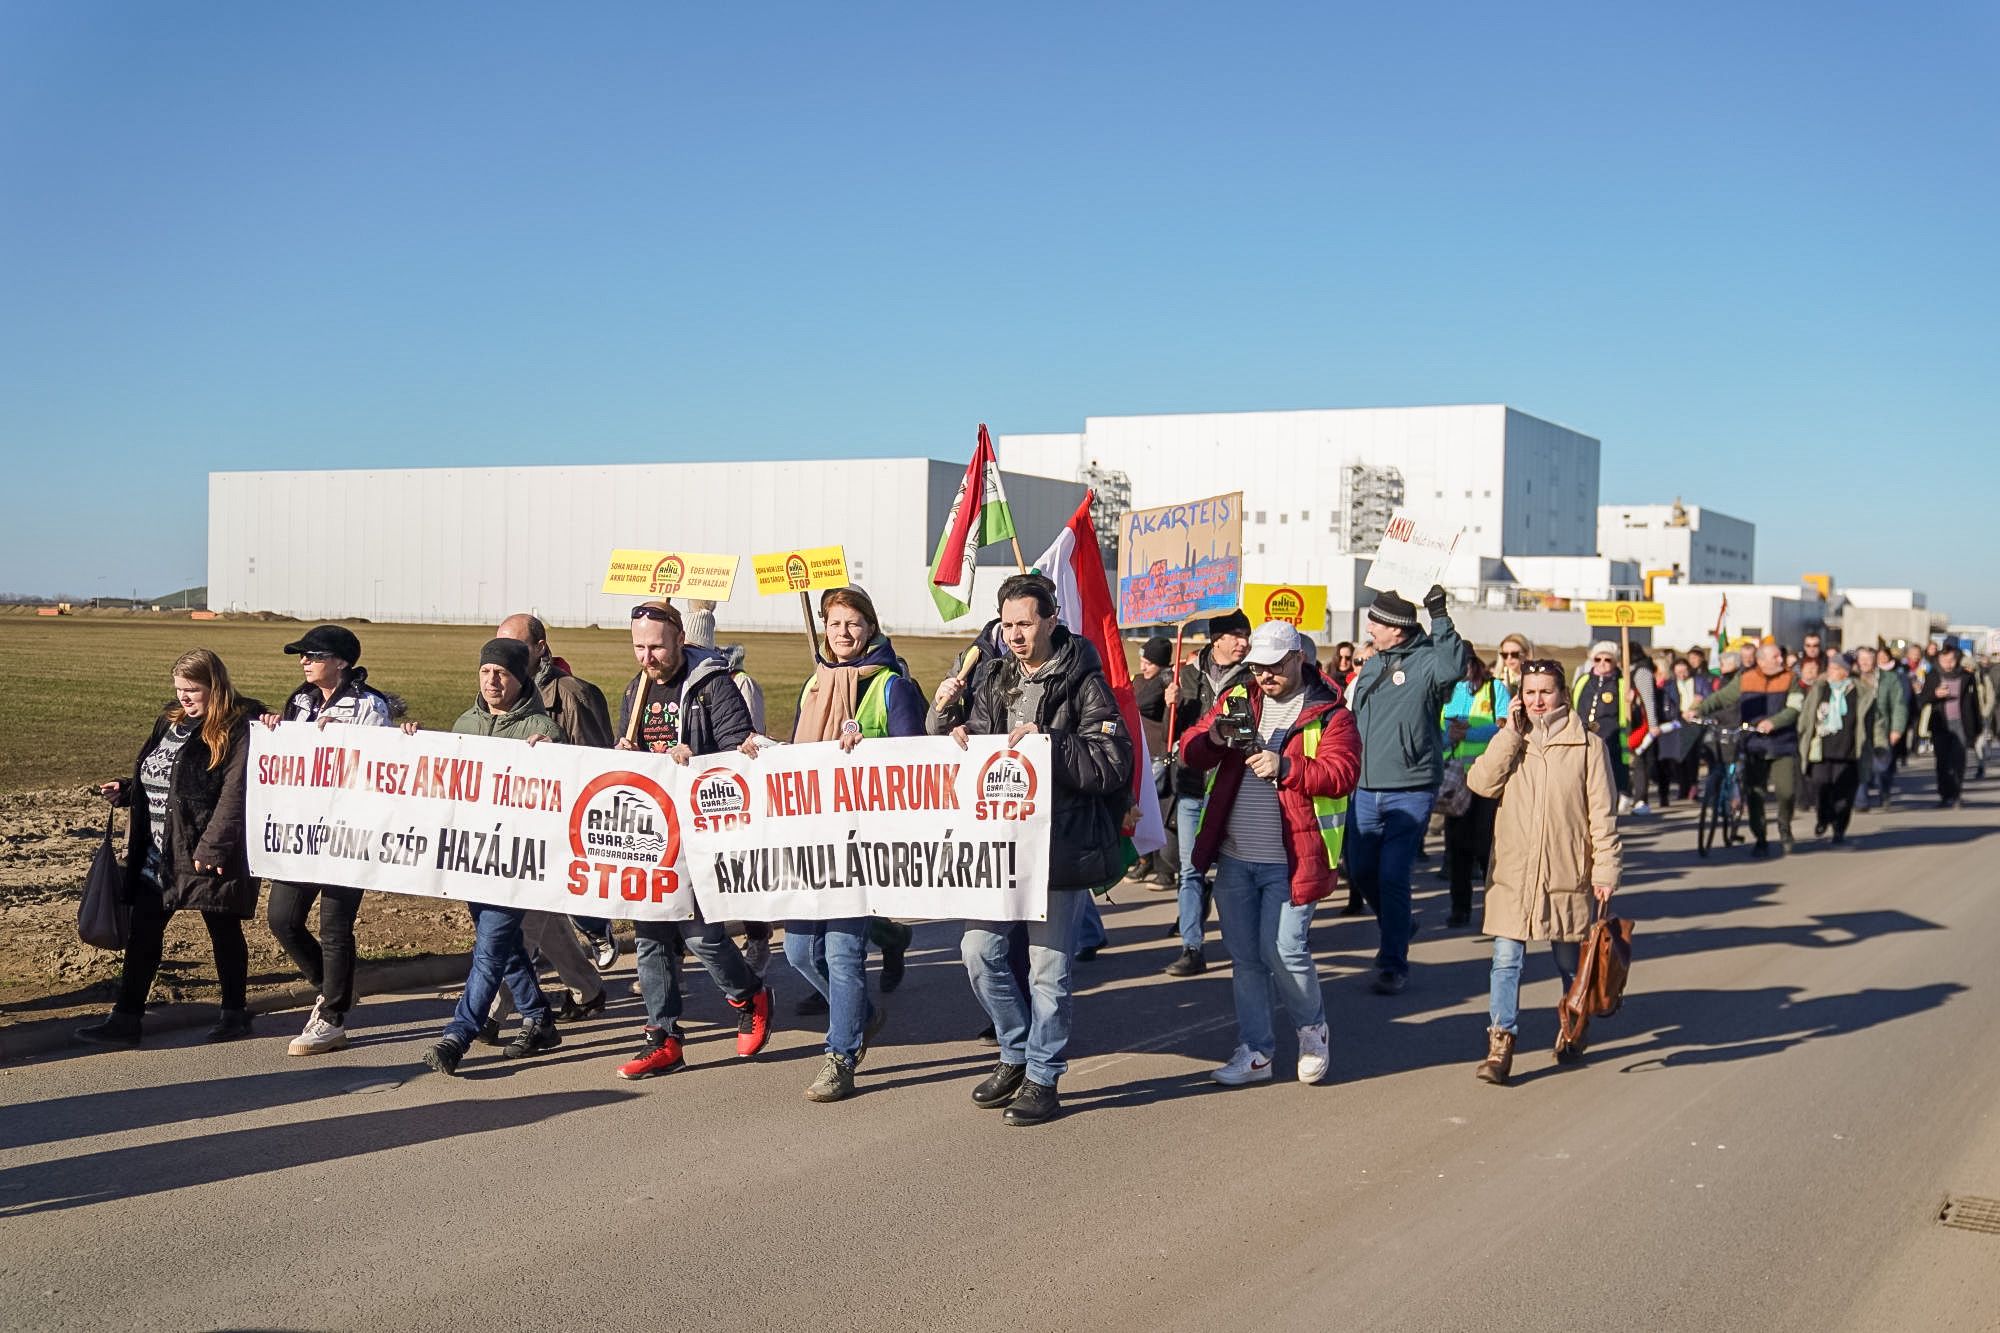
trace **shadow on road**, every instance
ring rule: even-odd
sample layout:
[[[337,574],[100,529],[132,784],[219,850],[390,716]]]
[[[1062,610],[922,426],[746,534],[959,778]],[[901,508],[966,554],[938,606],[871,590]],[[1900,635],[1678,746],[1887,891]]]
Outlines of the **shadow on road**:
[[[0,1217],[15,1217],[158,1193],[419,1144],[516,1127],[625,1100],[640,1094],[616,1090],[532,1094],[508,1099],[458,1101],[324,1118],[301,1123],[228,1131],[76,1156],[0,1171]]]

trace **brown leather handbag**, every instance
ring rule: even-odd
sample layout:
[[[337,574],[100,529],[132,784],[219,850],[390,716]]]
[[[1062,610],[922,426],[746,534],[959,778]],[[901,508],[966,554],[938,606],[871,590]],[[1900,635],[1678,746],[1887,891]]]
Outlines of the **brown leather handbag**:
[[[1592,1017],[1607,1017],[1617,1012],[1622,1002],[1630,966],[1633,923],[1629,920],[1602,914],[1594,922],[1583,948],[1577,973],[1559,1008],[1560,1024],[1557,1051],[1582,1049],[1588,1024]]]

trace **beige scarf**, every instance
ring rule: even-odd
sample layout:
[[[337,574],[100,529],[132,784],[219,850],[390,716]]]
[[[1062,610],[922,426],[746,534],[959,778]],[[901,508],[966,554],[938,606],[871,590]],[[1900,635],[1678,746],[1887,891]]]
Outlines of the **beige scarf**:
[[[837,740],[840,736],[844,725],[855,717],[866,681],[885,668],[879,663],[864,667],[828,665],[823,662],[816,664],[814,677],[802,701],[794,733],[794,743]]]

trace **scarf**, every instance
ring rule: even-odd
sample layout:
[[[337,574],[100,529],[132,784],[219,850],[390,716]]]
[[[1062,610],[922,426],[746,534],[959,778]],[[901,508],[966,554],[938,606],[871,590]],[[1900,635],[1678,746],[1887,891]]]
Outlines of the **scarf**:
[[[1843,731],[1848,707],[1848,696],[1853,692],[1853,681],[1851,677],[1838,682],[1827,682],[1827,699],[1817,724],[1817,733],[1821,736],[1835,735]]]
[[[854,719],[867,681],[886,667],[880,663],[865,666],[831,665],[821,661],[816,663],[814,675],[802,701],[794,733],[795,743],[838,740],[845,723]]]

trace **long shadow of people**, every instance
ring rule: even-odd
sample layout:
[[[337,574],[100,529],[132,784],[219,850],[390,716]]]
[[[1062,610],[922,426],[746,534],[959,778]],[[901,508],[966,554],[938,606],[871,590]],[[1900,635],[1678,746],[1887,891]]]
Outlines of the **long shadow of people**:
[[[1644,993],[1630,997],[1616,1016],[1593,1023],[1592,1036],[1607,1044],[1620,1029],[1650,1032],[1649,1039],[1637,1045],[1620,1043],[1603,1058],[1617,1061],[1622,1072],[1751,1059],[1780,1052],[1810,1040],[1859,1031],[1938,1007],[1968,988],[1955,982],[1937,982],[1907,989],[1867,988],[1851,993],[1797,1000],[1801,987],[1774,987],[1751,990],[1687,990]]]
[[[153,1194],[429,1142],[517,1127],[630,1099],[641,1094],[610,1090],[532,1094],[515,1098],[453,1101],[222,1132],[63,1158],[0,1171],[0,1217],[19,1216]]]

